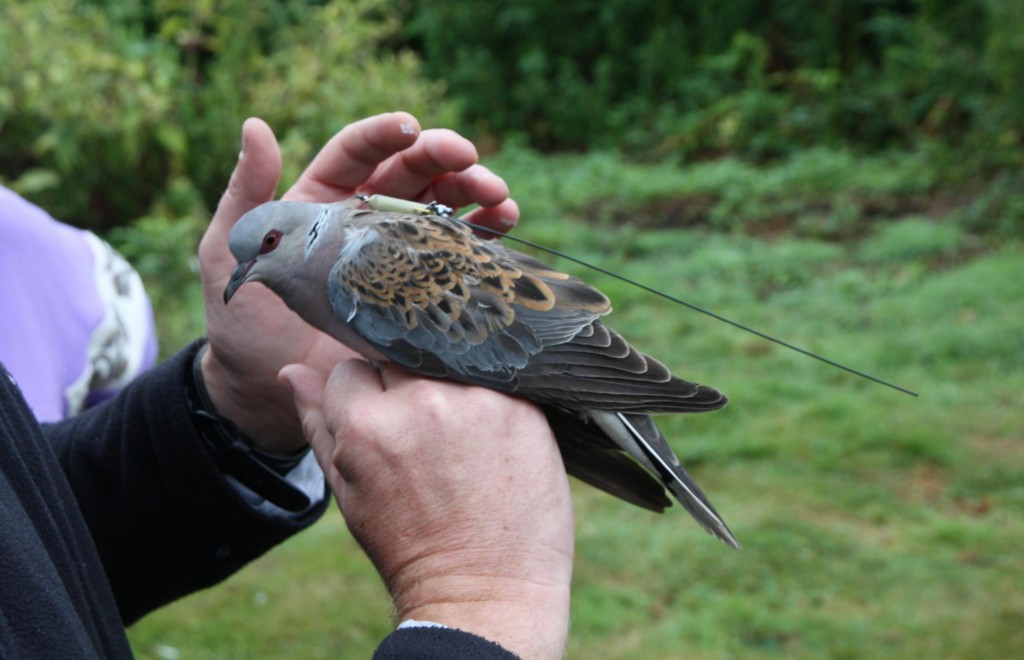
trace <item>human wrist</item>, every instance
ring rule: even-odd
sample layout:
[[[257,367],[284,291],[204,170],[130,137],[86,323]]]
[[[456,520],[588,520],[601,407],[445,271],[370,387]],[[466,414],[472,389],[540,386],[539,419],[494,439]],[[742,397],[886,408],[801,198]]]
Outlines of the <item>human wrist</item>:
[[[494,546],[484,552],[463,547],[421,556],[385,578],[400,622],[410,619],[434,622],[475,634],[498,644],[524,658],[560,658],[564,652],[569,623],[572,549],[537,542],[530,548],[519,547],[501,557],[494,555]],[[514,542],[501,545],[502,552],[518,545]]]
[[[251,440],[253,446],[262,451],[279,456],[288,456],[300,451],[308,446],[294,411],[294,406],[291,399],[279,384],[276,374],[268,377],[248,376],[244,383],[230,370],[226,368],[218,357],[213,347],[207,344],[199,357],[202,378],[217,413],[231,422]]]
[[[194,352],[186,382],[187,401],[193,424],[209,450],[215,462],[225,475],[232,477],[254,495],[288,512],[296,513],[308,510],[313,500],[312,495],[287,478],[302,462],[309,451],[308,446],[289,455],[274,454],[261,449],[230,420],[219,414],[207,388],[201,367],[201,361],[207,349],[207,344],[201,344]]]
[[[409,592],[399,595],[395,603],[399,621],[428,621],[471,633],[496,643],[526,660],[563,657],[569,626],[569,584],[543,584],[505,578],[493,579],[467,575],[421,580]]]

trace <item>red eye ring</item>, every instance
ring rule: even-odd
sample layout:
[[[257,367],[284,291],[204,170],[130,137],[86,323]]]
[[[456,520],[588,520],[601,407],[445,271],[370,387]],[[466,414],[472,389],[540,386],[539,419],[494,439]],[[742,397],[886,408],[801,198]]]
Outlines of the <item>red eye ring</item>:
[[[266,254],[274,250],[278,245],[282,236],[282,232],[275,229],[270,231],[264,236],[259,254],[261,255]]]

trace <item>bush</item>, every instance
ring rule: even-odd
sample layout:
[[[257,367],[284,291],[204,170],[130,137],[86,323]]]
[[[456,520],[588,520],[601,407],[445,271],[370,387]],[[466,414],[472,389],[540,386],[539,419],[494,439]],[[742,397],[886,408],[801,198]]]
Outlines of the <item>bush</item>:
[[[169,207],[172,214],[208,213],[220,195],[238,153],[240,125],[246,116],[261,116],[275,128],[284,150],[286,180],[295,177],[317,147],[346,123],[370,114],[401,108],[415,112],[426,125],[452,123],[451,105],[440,99],[440,86],[418,80],[418,60],[412,53],[379,47],[398,30],[398,15],[382,0],[313,2],[265,0],[247,3],[224,0],[196,3],[184,0],[81,3],[71,0],[7,1],[0,30],[0,120],[0,176],[61,219],[100,230],[148,215],[155,205]],[[199,196],[174,194],[184,187],[193,187]],[[180,201],[199,202],[199,208],[179,208]]]
[[[849,0],[765,4],[754,0],[727,0],[713,4],[612,0],[600,3],[529,0],[499,5],[479,0],[456,3],[428,0],[406,3],[406,39],[423,55],[425,72],[448,83],[466,121],[486,133],[526,132],[535,148],[548,149],[623,146],[643,155],[709,156],[738,152],[759,158],[780,156],[805,146],[841,143],[869,149],[908,144],[924,138],[961,142],[969,138],[975,148],[1019,148],[1024,130],[1024,89],[1020,84],[1019,63],[1024,55],[1024,10],[1016,0],[961,0],[957,2]]]

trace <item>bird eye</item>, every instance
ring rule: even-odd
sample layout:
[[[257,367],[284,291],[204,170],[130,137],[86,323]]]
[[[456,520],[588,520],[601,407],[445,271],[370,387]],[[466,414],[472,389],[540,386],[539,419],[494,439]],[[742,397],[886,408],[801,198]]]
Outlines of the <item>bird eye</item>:
[[[282,234],[283,233],[276,229],[270,231],[264,236],[259,254],[265,254],[271,252],[276,248],[280,241]]]

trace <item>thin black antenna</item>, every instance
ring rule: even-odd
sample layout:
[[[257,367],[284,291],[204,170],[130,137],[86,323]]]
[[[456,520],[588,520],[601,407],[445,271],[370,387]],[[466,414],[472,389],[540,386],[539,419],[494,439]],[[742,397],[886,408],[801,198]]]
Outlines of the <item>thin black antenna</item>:
[[[853,368],[844,365],[808,350],[774,337],[738,322],[627,277],[556,250],[525,239],[515,237],[503,232],[469,222],[461,218],[453,218],[471,229],[484,232],[534,248],[565,259],[606,275],[713,318],[834,367],[914,397],[919,396],[916,392]]]
[[[576,263],[713,318],[834,367],[914,397],[919,396],[916,392],[839,363],[820,355],[769,335],[696,305],[614,272],[556,250],[525,239],[512,236],[504,232],[470,222],[461,217],[453,217],[454,209],[436,202],[426,204],[380,195],[357,195],[358,198],[377,210],[425,215],[432,214],[455,220],[472,229],[510,240]]]

